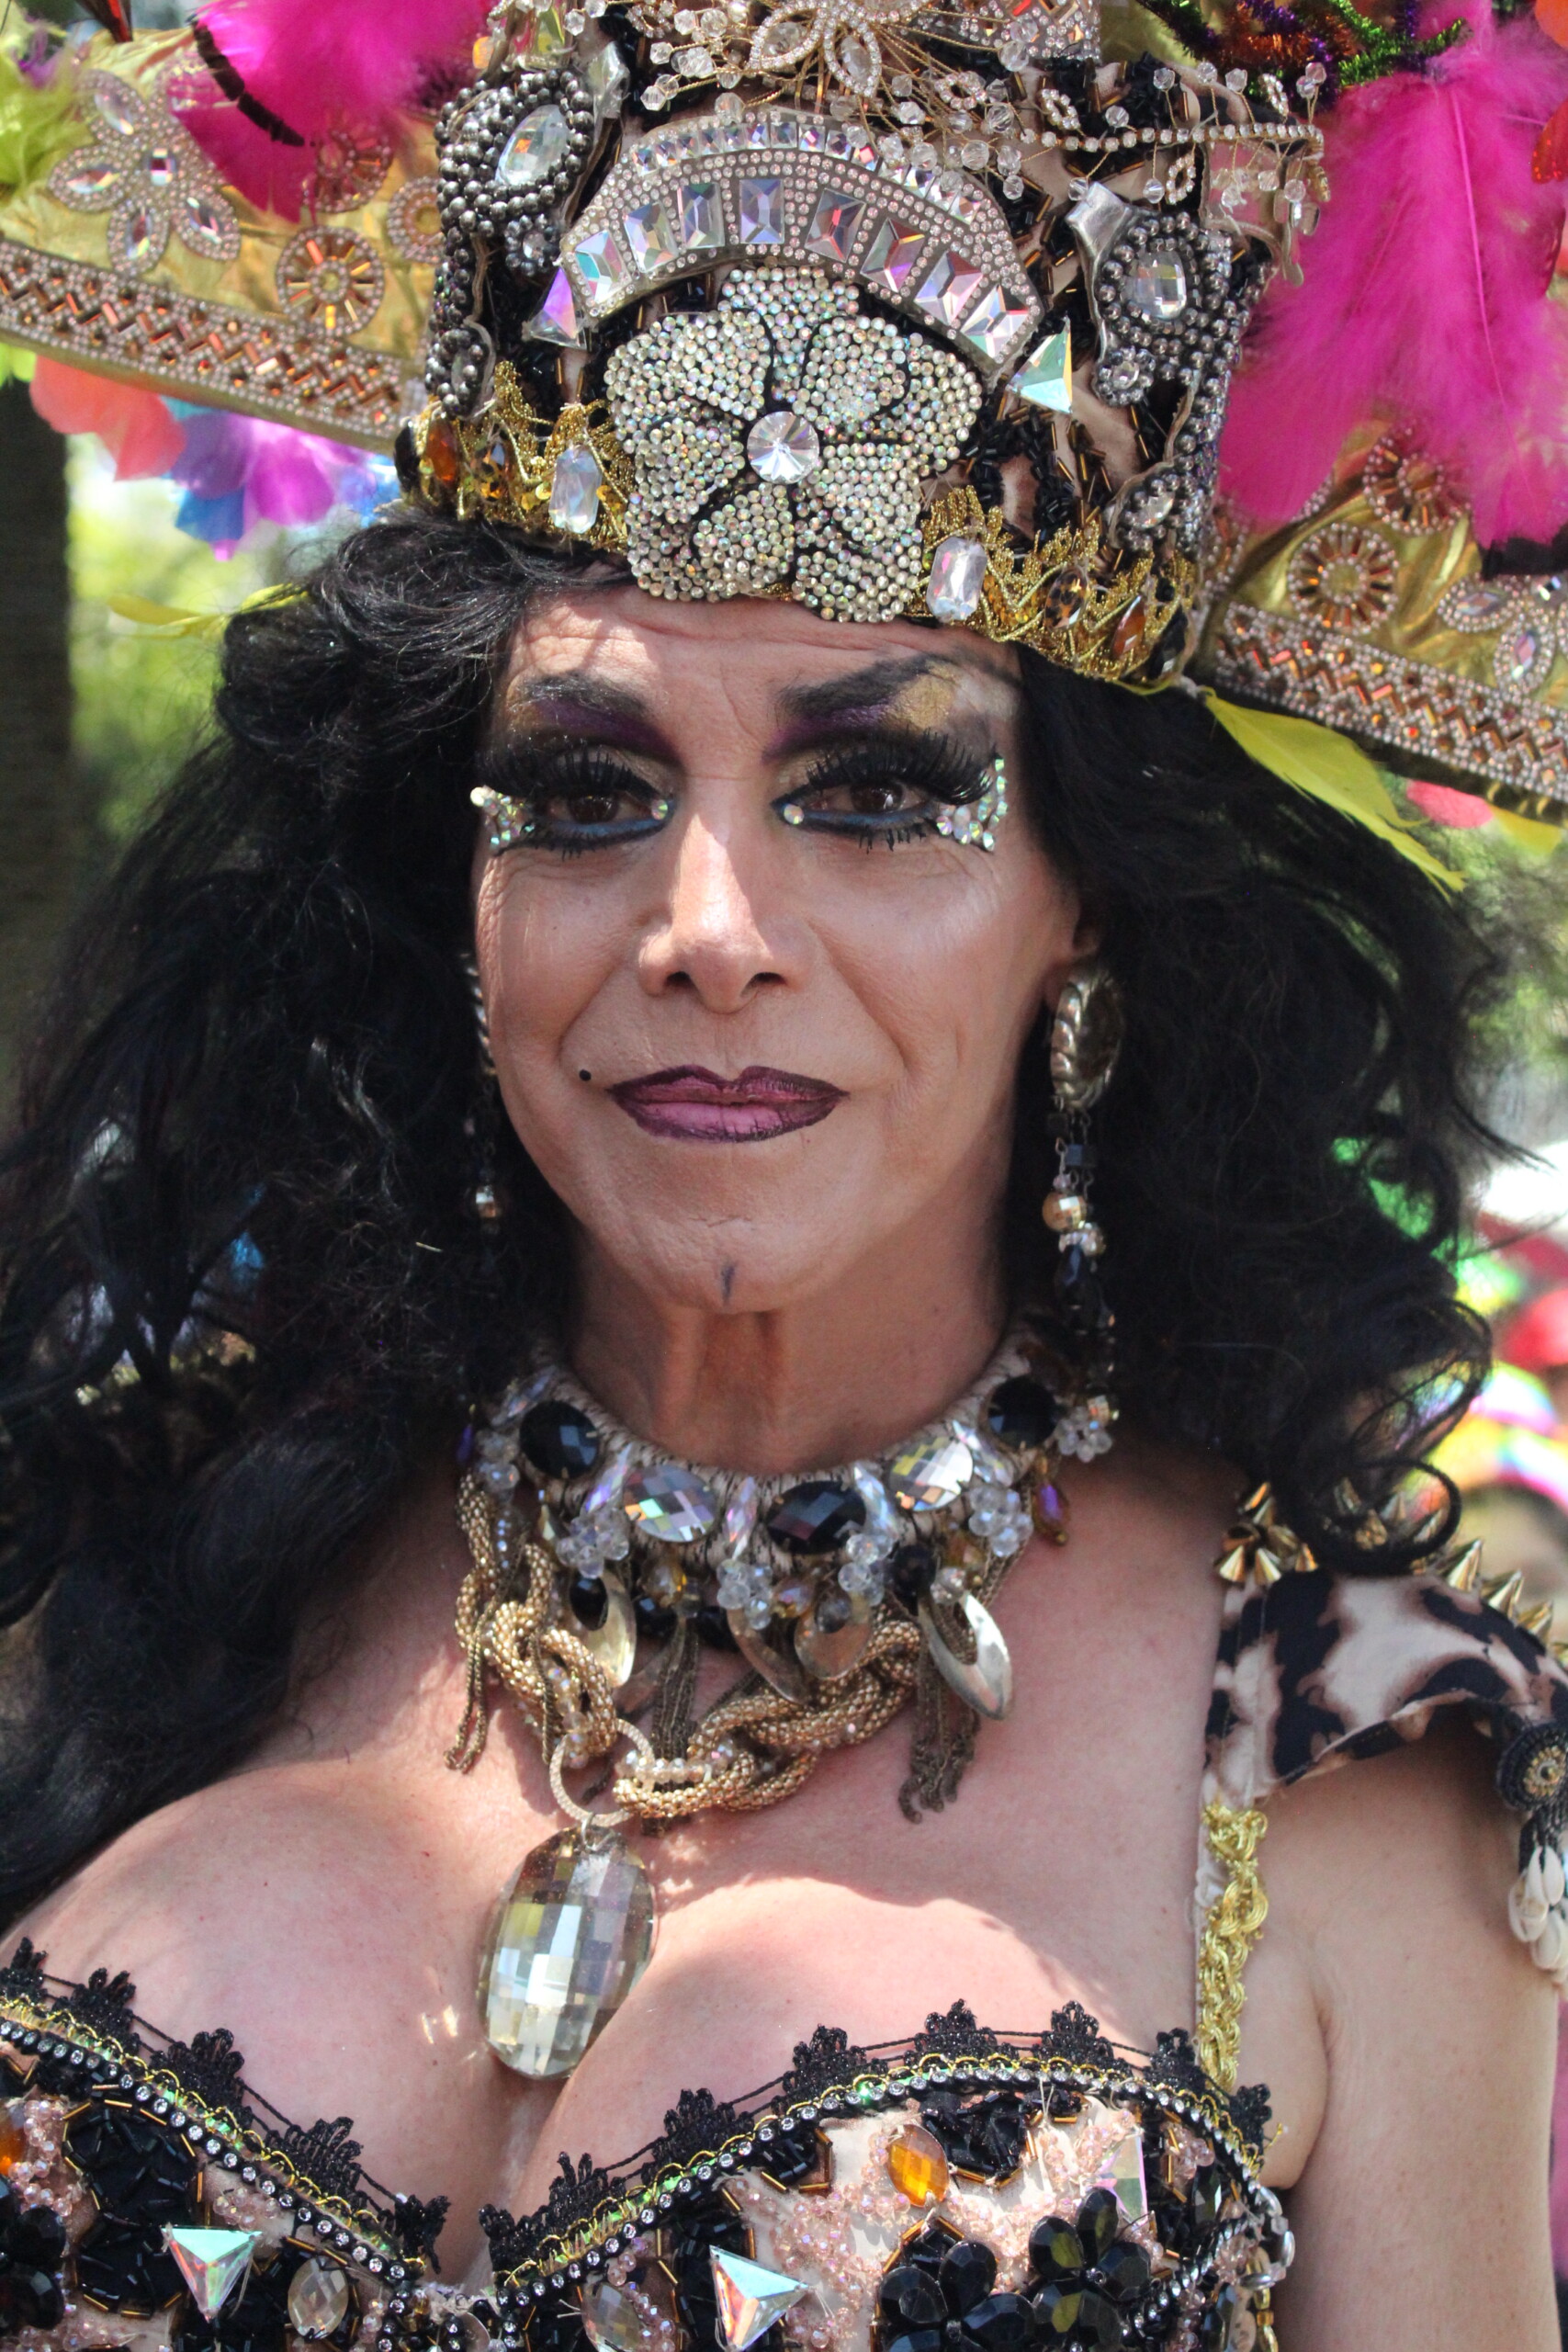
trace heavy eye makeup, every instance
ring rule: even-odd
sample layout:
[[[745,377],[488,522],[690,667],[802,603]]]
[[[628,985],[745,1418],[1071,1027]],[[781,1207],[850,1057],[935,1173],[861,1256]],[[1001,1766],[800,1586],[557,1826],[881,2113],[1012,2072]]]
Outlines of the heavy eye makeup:
[[[803,776],[775,805],[785,821],[801,828],[853,837],[869,845],[884,842],[890,846],[931,833],[942,810],[976,800],[984,789],[989,763],[946,735],[890,730],[846,743],[816,757]]]
[[[778,817],[794,828],[891,847],[934,832],[942,809],[972,802],[984,790],[989,762],[944,734],[886,729],[813,753],[795,783],[772,804]],[[675,804],[661,784],[640,772],[622,751],[602,743],[558,739],[553,742],[500,745],[481,760],[477,797],[490,793],[505,808],[513,842],[569,854],[647,838],[666,824]]]

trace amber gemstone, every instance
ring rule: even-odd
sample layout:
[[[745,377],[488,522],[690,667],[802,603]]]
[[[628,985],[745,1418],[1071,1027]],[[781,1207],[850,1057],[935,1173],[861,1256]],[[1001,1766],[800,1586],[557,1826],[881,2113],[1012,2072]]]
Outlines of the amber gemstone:
[[[14,2107],[0,2105],[0,2177],[8,2174],[15,2165],[25,2159],[28,2149],[28,2138],[17,2109]]]
[[[896,2188],[913,2205],[919,2206],[939,2202],[946,2195],[949,2184],[949,2167],[946,2156],[935,2136],[919,2125],[907,2125],[896,2135],[889,2148],[886,2161],[889,2176]]]
[[[445,419],[435,418],[430,425],[425,437],[424,458],[435,480],[449,488],[457,482],[461,469],[461,455],[456,435],[451,426]]]
[[[1140,594],[1126,607],[1117,623],[1111,636],[1111,651],[1114,658],[1121,660],[1143,639],[1147,614],[1145,599]]]

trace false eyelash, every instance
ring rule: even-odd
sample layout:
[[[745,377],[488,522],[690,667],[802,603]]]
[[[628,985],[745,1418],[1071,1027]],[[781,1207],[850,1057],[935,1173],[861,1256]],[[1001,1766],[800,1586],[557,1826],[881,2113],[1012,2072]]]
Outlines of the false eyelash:
[[[813,767],[796,788],[796,795],[869,783],[899,782],[946,806],[963,806],[979,799],[986,787],[989,762],[979,762],[944,737],[910,733],[871,739],[829,755]]]
[[[523,744],[487,753],[480,763],[479,783],[500,795],[538,808],[558,793],[612,790],[651,800],[662,797],[616,754],[602,745],[564,741],[535,752]]]

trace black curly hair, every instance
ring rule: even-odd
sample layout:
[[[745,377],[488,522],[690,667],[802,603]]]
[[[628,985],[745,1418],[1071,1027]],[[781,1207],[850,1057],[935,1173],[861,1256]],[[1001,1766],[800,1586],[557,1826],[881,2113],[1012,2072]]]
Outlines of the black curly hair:
[[[297,595],[231,622],[212,741],[193,759],[79,928],[28,1069],[18,1133],[0,1167],[0,1911],[18,1909],[124,1826],[232,1766],[277,1714],[303,1610],[355,1568],[394,1496],[561,1305],[560,1211],[506,1129],[494,1138],[505,1216],[485,1227],[471,1206],[486,1114],[468,971],[472,780],[497,672],[525,602],[581,569],[503,529],[402,515],[347,539]],[[1329,1558],[1359,1568],[1409,1558],[1355,1548],[1341,1482],[1371,1491],[1418,1457],[1434,1391],[1461,1404],[1484,1371],[1484,1329],[1456,1301],[1450,1270],[1466,1159],[1485,1135],[1468,1106],[1470,1040],[1496,963],[1462,912],[1384,843],[1251,765],[1190,695],[1135,696],[1022,658],[1033,757],[1025,797],[1046,848],[1090,893],[1126,1005],[1126,1046],[1097,1122],[1122,1406],[1142,1426],[1272,1481],[1293,1524]],[[1019,1290],[1049,1289],[1038,1203],[1055,1164],[1044,1054],[1032,1047],[1021,1075],[1009,1241]]]

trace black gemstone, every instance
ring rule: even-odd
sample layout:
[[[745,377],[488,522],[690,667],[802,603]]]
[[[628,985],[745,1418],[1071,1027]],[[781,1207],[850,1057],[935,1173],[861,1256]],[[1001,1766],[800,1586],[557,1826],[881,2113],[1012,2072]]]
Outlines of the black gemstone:
[[[1035,2225],[1029,2239],[1030,2260],[1036,2274],[1048,2282],[1079,2277],[1088,2263],[1084,2245],[1073,2224],[1060,2216],[1052,2216]]]
[[[577,1621],[588,1630],[596,1630],[604,1625],[608,1611],[608,1596],[603,1577],[592,1577],[579,1574],[573,1577],[568,1589],[568,1601]]]
[[[809,1479],[786,1490],[766,1516],[767,1532],[784,1549],[800,1555],[832,1551],[865,1521],[865,1503],[859,1494],[829,1479]]]
[[[993,2293],[965,2313],[964,2324],[966,2335],[985,2352],[1023,2352],[1035,2332],[1035,2316],[1030,2301],[1012,2292]]]
[[[1029,2119],[1016,2095],[1009,2093],[966,2106],[952,2092],[930,2093],[921,2109],[921,2122],[937,2137],[950,2161],[963,2173],[995,2180],[1009,2177],[1018,2169],[1027,2135]]]
[[[1151,2278],[1151,2267],[1147,2256],[1140,2246],[1131,2240],[1122,2239],[1111,2246],[1095,2267],[1106,2290],[1118,2303],[1126,2304],[1143,2293]]]
[[[1097,2266],[1117,2238],[1121,2225],[1121,2211],[1116,2197],[1109,2189],[1098,2188],[1090,2191],[1078,2208],[1076,2225],[1077,2233],[1083,2242],[1089,2263]]]
[[[1079,2340],[1075,2332],[1084,2297],[1081,2277],[1075,2277],[1045,2285],[1032,2299],[1037,2325],[1048,2343],[1070,2338],[1076,2345]]]
[[[698,1637],[709,1647],[720,1651],[735,1652],[738,1645],[726,1612],[715,1603],[705,1603],[697,1610],[694,1622]]]
[[[590,1418],[578,1408],[559,1400],[537,1405],[524,1417],[519,1429],[519,1442],[529,1461],[547,1476],[569,1481],[593,1470],[602,1449],[599,1432]]]
[[[1043,1385],[1027,1377],[1017,1377],[1002,1382],[991,1395],[985,1418],[991,1433],[1003,1444],[1020,1451],[1043,1446],[1051,1437],[1060,1417],[1060,1407]]]
[[[1077,1332],[1089,1334],[1109,1327],[1110,1317],[1100,1283],[1087,1254],[1076,1245],[1062,1252],[1054,1282],[1055,1292],[1069,1328]]]
[[[1087,2285],[1079,2298],[1074,2341],[1078,2345],[1099,2348],[1122,2346],[1123,2340],[1122,2316],[1108,2297]]]
[[[1213,2228],[1217,2222],[1225,2194],[1225,2186],[1223,2175],[1216,2165],[1201,2169],[1193,2177],[1189,2199],[1189,2213],[1199,2230],[1206,2233]]]
[[[676,1630],[678,1620],[674,1611],[659,1603],[647,1594],[638,1594],[634,1600],[634,1611],[639,1634],[649,1640],[661,1641],[669,1639]]]
[[[886,2352],[943,2352],[943,2331],[935,2327],[909,2330],[893,2337],[887,2346]]]
[[[947,2317],[944,2297],[928,2274],[912,2264],[899,2264],[885,2275],[879,2290],[879,2304],[885,2322],[908,2329],[938,2328]]]
[[[919,1602],[926,1596],[938,1571],[939,1562],[934,1548],[922,1542],[911,1542],[896,1547],[889,1562],[889,1579],[895,1595],[913,1615]]]
[[[976,2241],[964,2241],[954,2246],[942,2261],[939,2284],[950,2312],[961,2316],[989,2296],[996,2280],[997,2259],[988,2247]]]

